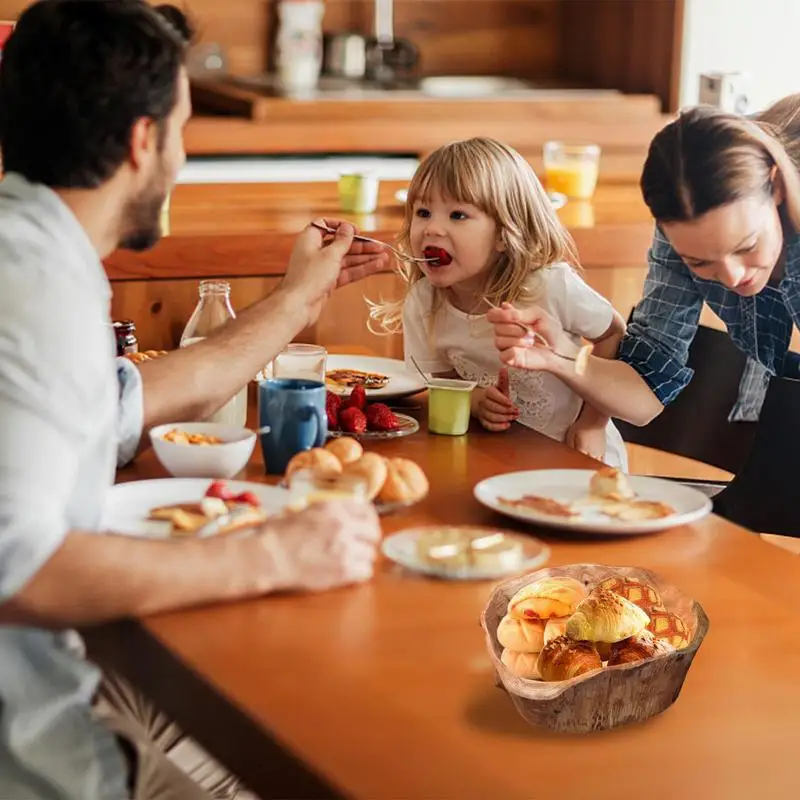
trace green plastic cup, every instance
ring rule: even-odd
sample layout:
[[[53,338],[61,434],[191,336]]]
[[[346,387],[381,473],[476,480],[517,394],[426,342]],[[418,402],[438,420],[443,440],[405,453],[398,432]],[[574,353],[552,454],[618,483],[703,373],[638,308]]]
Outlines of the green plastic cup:
[[[469,427],[471,411],[471,395],[477,383],[459,380],[441,379],[431,379],[429,386],[428,409],[428,428],[431,433],[454,436],[460,436],[466,433]]]
[[[372,213],[377,209],[379,180],[376,176],[370,173],[354,173],[341,175],[338,185],[341,209],[347,213],[368,214]]]

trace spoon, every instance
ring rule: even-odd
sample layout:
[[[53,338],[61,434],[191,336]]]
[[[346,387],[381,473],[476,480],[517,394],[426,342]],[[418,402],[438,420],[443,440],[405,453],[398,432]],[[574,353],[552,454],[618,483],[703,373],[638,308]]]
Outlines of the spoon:
[[[422,370],[413,356],[410,356],[410,359],[417,370],[423,379],[423,380],[427,386],[431,385],[429,378],[427,376]]]
[[[371,243],[378,244],[394,253],[400,260],[419,263],[438,263],[439,258],[423,258],[413,257],[405,254],[396,248],[379,240],[358,234],[354,235],[355,240]],[[312,226],[328,234],[336,234],[336,229],[312,221]]]

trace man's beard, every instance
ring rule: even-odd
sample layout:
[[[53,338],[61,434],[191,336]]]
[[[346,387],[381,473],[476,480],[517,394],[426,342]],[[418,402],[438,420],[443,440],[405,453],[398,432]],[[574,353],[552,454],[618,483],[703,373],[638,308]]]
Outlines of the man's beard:
[[[162,235],[161,224],[161,212],[168,193],[160,180],[157,187],[154,180],[153,185],[147,187],[137,196],[128,201],[123,217],[123,233],[119,244],[120,248],[136,251],[143,251],[151,248],[158,242]]]

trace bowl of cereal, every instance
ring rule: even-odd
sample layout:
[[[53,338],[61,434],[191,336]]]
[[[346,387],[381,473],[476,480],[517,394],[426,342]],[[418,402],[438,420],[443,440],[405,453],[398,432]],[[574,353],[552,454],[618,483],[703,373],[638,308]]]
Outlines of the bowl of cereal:
[[[158,460],[173,477],[231,478],[243,469],[252,455],[256,440],[255,432],[245,428],[215,423],[197,422],[171,423],[155,427],[150,432],[150,439]]]

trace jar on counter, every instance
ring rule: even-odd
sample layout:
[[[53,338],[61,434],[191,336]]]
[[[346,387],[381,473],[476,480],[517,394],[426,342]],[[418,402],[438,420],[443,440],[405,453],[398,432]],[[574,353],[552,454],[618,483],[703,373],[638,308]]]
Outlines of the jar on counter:
[[[117,356],[123,356],[132,353],[138,352],[138,340],[136,336],[136,326],[134,320],[119,320],[113,322],[113,326],[116,340],[116,344]]]

